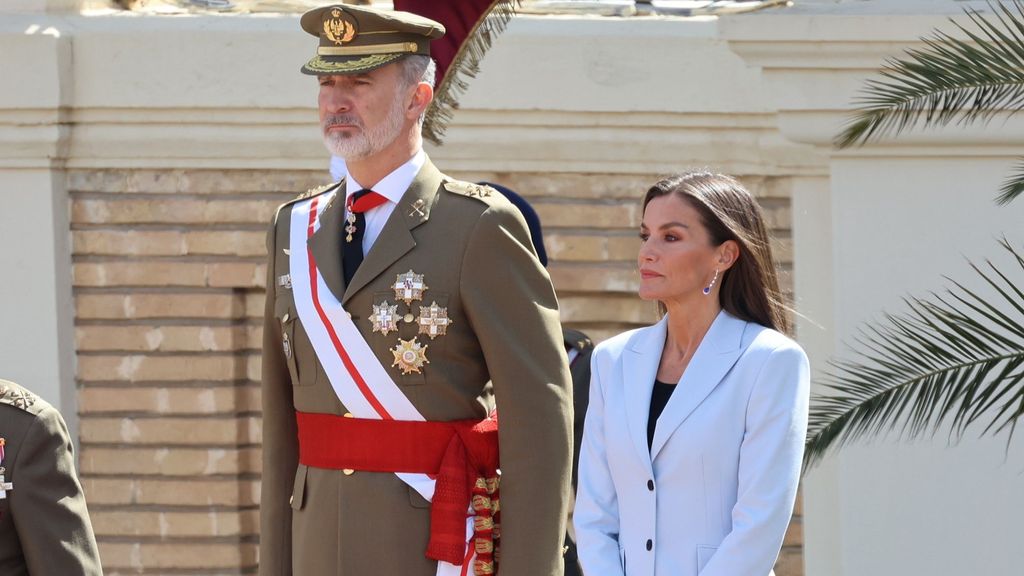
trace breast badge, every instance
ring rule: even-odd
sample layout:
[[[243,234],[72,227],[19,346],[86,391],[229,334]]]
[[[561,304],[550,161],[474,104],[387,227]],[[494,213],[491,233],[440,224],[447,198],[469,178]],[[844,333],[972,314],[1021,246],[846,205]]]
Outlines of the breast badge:
[[[410,270],[396,276],[396,281],[391,285],[397,304],[391,304],[387,301],[372,305],[372,313],[369,317],[372,327],[372,332],[386,336],[391,332],[398,332],[398,343],[391,349],[394,359],[392,367],[398,367],[403,375],[422,373],[424,366],[430,363],[426,354],[427,347],[416,340],[418,335],[426,335],[432,340],[439,336],[445,336],[452,322],[448,315],[448,308],[439,305],[435,299],[429,306],[417,306],[420,315],[415,316],[413,303],[424,299],[424,293],[429,289],[423,275]],[[402,333],[410,334],[413,324],[418,331],[409,340],[402,339]],[[398,310],[403,302],[406,308],[402,313]]]
[[[397,275],[396,282],[391,286],[395,291],[395,299],[404,301],[407,305],[411,305],[413,301],[422,299],[424,291],[428,289],[422,274],[417,274],[410,269],[407,273]]]
[[[447,308],[439,307],[435,301],[428,307],[420,307],[419,330],[419,334],[427,334],[432,340],[437,336],[442,335],[446,335],[447,327],[451,324],[451,320],[447,316]]]
[[[404,375],[415,373],[421,373],[421,368],[430,361],[426,358],[426,350],[428,346],[419,344],[415,337],[410,340],[402,340],[400,337],[398,343],[392,350],[394,361],[392,366],[398,366]]]
[[[397,312],[398,304],[391,305],[386,301],[378,305],[373,305],[373,311],[369,318],[372,324],[372,331],[380,333],[385,336],[390,332],[398,330],[398,321],[399,317]]]

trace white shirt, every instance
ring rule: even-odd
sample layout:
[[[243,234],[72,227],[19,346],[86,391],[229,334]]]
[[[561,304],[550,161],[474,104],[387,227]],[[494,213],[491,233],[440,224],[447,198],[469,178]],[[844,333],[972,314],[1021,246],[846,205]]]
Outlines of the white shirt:
[[[368,254],[391,214],[414,179],[426,161],[426,154],[420,149],[413,157],[390,173],[373,186],[372,190],[378,194],[385,197],[388,201],[364,213],[366,226],[362,242],[364,257]],[[346,207],[349,196],[365,188],[349,174],[343,174],[347,176],[346,187]]]

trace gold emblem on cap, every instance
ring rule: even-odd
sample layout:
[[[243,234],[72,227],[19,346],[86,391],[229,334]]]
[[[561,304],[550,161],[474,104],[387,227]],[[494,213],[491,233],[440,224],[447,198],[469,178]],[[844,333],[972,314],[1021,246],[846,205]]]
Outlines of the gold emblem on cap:
[[[420,334],[427,334],[432,340],[437,336],[446,334],[447,327],[452,323],[447,314],[447,308],[438,306],[436,302],[432,302],[429,307],[420,306],[419,331]]]
[[[398,321],[397,304],[391,306],[386,300],[379,305],[375,304],[372,306],[373,312],[369,318],[373,326],[372,331],[381,333],[386,336],[389,332],[398,330]]]
[[[421,345],[415,337],[407,341],[399,338],[398,343],[392,350],[394,358],[393,367],[398,366],[404,375],[415,373],[421,373],[421,369],[424,365],[429,363],[426,354],[427,345]]]
[[[356,27],[354,21],[339,9],[335,8],[330,11],[330,18],[324,19],[323,24],[324,35],[331,41],[338,45],[344,44],[353,40],[357,33]]]
[[[396,275],[396,282],[391,286],[395,291],[395,299],[404,301],[409,306],[413,301],[422,299],[424,293],[429,287],[425,284],[423,274],[417,274],[410,269],[407,273]]]

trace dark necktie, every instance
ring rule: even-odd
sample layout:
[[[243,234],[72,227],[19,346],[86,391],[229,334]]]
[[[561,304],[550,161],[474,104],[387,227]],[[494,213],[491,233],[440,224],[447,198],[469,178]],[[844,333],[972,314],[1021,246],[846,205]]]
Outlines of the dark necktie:
[[[346,222],[345,227],[346,235],[343,246],[343,270],[345,285],[349,285],[363,259],[363,252],[362,245],[366,227],[365,212],[388,201],[385,197],[369,190],[364,189],[353,194],[349,199],[346,206]]]

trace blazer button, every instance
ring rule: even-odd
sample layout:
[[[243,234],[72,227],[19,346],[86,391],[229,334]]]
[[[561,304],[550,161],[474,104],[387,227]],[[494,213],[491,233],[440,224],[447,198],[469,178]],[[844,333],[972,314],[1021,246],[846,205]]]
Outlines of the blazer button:
[[[289,505],[293,505],[294,503],[294,496],[290,496],[289,499]]]
[[[652,480],[648,480],[647,485],[649,491],[654,491],[655,487],[654,481]]]
[[[653,547],[653,541],[650,539],[648,539],[646,543],[646,549],[649,551],[651,551]]]

